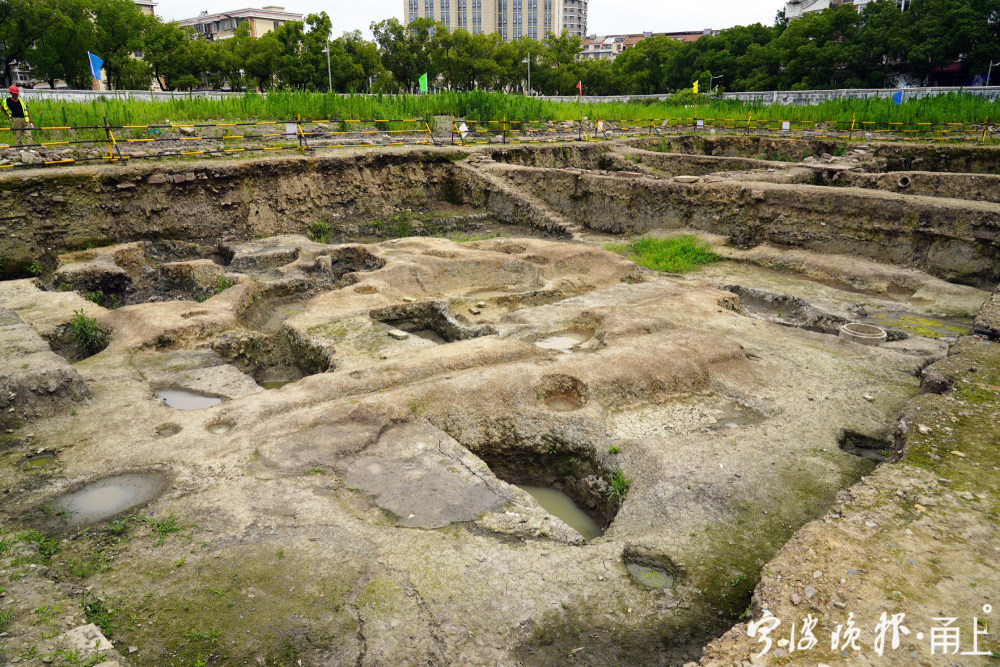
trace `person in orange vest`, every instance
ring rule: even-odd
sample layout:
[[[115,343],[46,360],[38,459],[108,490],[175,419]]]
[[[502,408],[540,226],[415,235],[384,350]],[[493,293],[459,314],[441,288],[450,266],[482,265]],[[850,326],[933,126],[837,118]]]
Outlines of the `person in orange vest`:
[[[27,135],[27,143],[32,145],[32,136],[29,128],[33,127],[30,114],[27,109],[26,103],[19,97],[19,89],[13,85],[8,89],[10,96],[2,102],[0,109],[10,122],[14,137],[19,145],[23,145],[24,134]]]

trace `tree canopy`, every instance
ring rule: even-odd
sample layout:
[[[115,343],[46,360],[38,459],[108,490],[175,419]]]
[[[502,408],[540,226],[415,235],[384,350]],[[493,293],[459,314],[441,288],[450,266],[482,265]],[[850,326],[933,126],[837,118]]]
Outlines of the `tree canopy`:
[[[426,73],[434,86],[455,90],[527,91],[530,65],[532,93],[573,95],[580,80],[586,94],[654,94],[686,89],[697,79],[705,90],[713,83],[730,90],[806,89],[892,86],[902,77],[914,82],[933,83],[947,70],[950,83],[964,83],[1000,56],[1000,0],[913,0],[904,13],[893,0],[870,1],[860,13],[850,4],[787,21],[780,12],[774,25],[737,26],[687,43],[665,36],[650,37],[623,51],[614,61],[580,58],[581,39],[564,34],[506,43],[496,34],[471,34],[463,30],[451,31],[429,19],[416,19],[407,27],[394,18],[371,24],[372,41],[353,31],[331,40],[335,25],[325,12],[287,23],[255,39],[244,22],[229,40],[199,41],[193,31],[142,13],[130,0],[0,0],[0,73],[9,83],[12,67],[30,67],[34,79],[54,85],[59,79],[76,88],[90,87],[87,50],[104,59],[108,83],[113,88],[148,89],[155,80],[169,90],[227,86],[235,90],[287,89],[347,92],[416,90],[418,78]]]

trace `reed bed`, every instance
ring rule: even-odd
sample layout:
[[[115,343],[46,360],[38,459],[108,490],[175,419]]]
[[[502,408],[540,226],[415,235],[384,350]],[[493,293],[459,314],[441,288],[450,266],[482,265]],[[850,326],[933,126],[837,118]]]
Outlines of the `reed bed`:
[[[105,114],[110,125],[155,125],[187,123],[316,120],[405,120],[437,116],[454,116],[476,121],[563,121],[584,118],[618,121],[683,118],[778,120],[822,122],[933,123],[983,123],[987,118],[1000,121],[1000,103],[960,93],[907,101],[898,106],[885,99],[845,99],[813,105],[767,105],[705,99],[703,104],[679,104],[668,101],[647,103],[562,103],[515,95],[474,91],[418,95],[334,95],[318,93],[286,92],[232,96],[217,100],[194,97],[162,101],[116,100],[84,102],[33,101],[30,106],[37,126],[76,126],[103,125]]]

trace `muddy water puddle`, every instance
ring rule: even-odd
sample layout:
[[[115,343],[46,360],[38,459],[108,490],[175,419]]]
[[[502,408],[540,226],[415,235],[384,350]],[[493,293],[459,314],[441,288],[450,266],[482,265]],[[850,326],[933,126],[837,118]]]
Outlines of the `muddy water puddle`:
[[[645,586],[659,589],[672,587],[674,583],[674,577],[659,568],[652,567],[635,563],[627,563],[626,568],[635,580]]]
[[[68,493],[56,499],[53,504],[59,510],[60,524],[71,527],[104,522],[121,513],[152,501],[163,491],[166,485],[166,477],[159,473],[126,473],[101,479],[86,485],[76,491]]]
[[[935,338],[966,335],[970,333],[972,324],[954,320],[947,320],[924,315],[899,311],[885,311],[881,312],[869,312],[862,322],[884,328],[888,327],[902,330],[912,335],[930,338]]]
[[[155,395],[159,398],[163,399],[165,404],[169,407],[176,409],[187,411],[205,409],[223,403],[223,398],[216,396],[210,396],[187,390],[179,389],[166,389],[157,391]]]
[[[521,489],[530,494],[539,504],[545,510],[558,518],[575,530],[588,541],[602,536],[604,531],[596,525],[593,519],[576,505],[570,497],[559,491],[548,488],[524,485],[516,485]]]
[[[20,468],[24,470],[35,470],[47,468],[55,463],[56,458],[54,454],[48,453],[43,453],[28,457],[20,464]]]
[[[262,381],[258,382],[259,386],[266,390],[274,390],[279,389],[285,386],[294,382],[294,380],[273,380],[269,381]]]
[[[558,351],[566,353],[571,353],[575,348],[591,339],[593,334],[568,331],[569,332],[562,332],[537,340],[534,344],[540,348]]]

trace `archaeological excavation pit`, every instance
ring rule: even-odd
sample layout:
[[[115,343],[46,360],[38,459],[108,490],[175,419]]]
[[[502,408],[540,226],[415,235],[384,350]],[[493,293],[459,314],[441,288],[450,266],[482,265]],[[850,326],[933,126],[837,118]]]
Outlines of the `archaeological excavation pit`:
[[[113,608],[140,621],[105,628],[124,665],[269,664],[679,664],[742,647],[746,618],[786,604],[836,625],[842,600],[916,600],[922,593],[890,577],[900,562],[936,563],[920,522],[950,502],[972,526],[993,511],[968,473],[938,472],[934,466],[997,462],[972,459],[958,433],[991,431],[971,418],[1000,383],[984,360],[996,344],[969,335],[973,327],[992,328],[1000,266],[997,147],[709,136],[672,136],[540,146],[408,148],[290,158],[80,167],[0,177],[10,196],[0,199],[0,328],[0,522],[27,538],[0,560],[8,596],[97,618],[93,609]],[[658,273],[621,245],[638,237],[669,241],[691,236],[716,258],[682,273]],[[45,630],[20,611],[6,649],[21,655]],[[876,530],[898,526],[912,555],[880,550]],[[78,327],[91,322],[102,343],[79,351]],[[873,346],[839,334],[884,331]],[[840,530],[836,550],[822,541],[826,530]],[[888,510],[912,513],[891,521],[876,514]]]

